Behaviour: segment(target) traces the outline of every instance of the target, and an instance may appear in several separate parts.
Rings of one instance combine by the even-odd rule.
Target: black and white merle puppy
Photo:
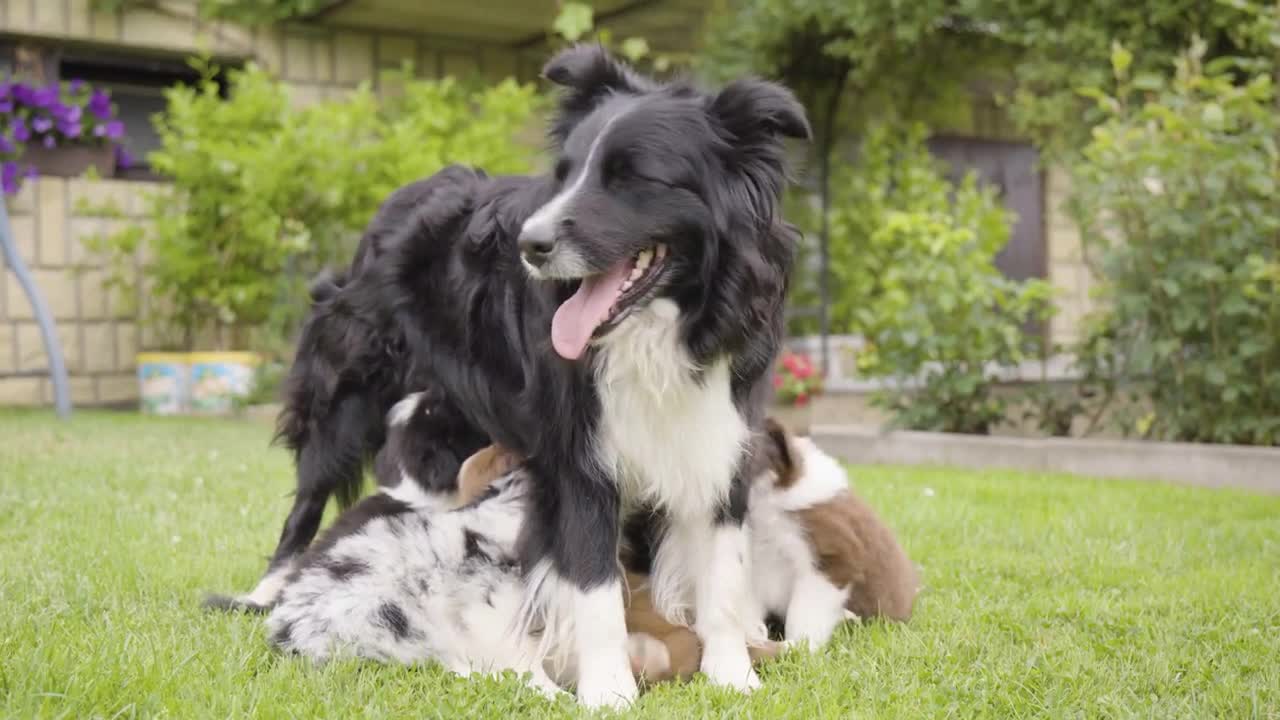
[[[485,443],[496,442],[527,458],[533,510],[519,540],[520,559],[539,619],[580,666],[577,694],[588,705],[626,703],[637,691],[627,660],[618,554],[623,516],[642,513],[657,544],[652,571],[655,602],[669,616],[690,616],[704,647],[702,670],[714,681],[746,690],[758,684],[745,645],[755,626],[750,614],[743,522],[757,436],[770,390],[768,378],[782,335],[782,308],[797,237],[778,215],[785,178],[784,138],[810,135],[802,108],[787,89],[749,78],[710,93],[684,82],[660,83],[638,75],[597,47],[581,46],[557,54],[543,74],[565,89],[551,133],[559,159],[551,176],[492,178],[458,166],[398,191],[378,214],[342,284],[318,299],[303,335],[287,386],[280,431],[298,459],[298,494],[271,567],[248,601],[270,605],[299,554],[312,539],[328,495],[355,496],[363,464],[383,443],[385,412],[405,394],[428,387],[445,395],[448,414],[461,417],[460,427],[439,442],[425,434],[420,462],[436,470],[413,475],[424,486],[455,482],[457,463]]]
[[[367,497],[345,512],[294,564],[267,619],[271,642],[281,649],[321,662],[340,655],[403,663],[436,662],[461,675],[511,670],[529,675],[532,686],[552,695],[560,689],[543,668],[553,653],[538,633],[518,629],[527,589],[516,556],[517,537],[527,515],[527,475],[513,458],[502,467],[492,467],[506,458],[481,452],[465,462],[459,476],[472,472],[495,477],[483,496],[458,508],[453,493],[422,490],[414,483],[402,486],[407,423],[415,414],[428,413],[431,406],[416,393],[395,406],[389,419],[388,445],[379,455],[380,492]],[[469,469],[468,464],[486,463],[490,466]]]

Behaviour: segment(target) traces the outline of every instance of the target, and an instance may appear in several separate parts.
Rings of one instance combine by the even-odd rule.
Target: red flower
[[[785,381],[783,377],[780,375],[775,374],[773,377],[773,385],[775,389],[781,389]]]
[[[809,358],[804,355],[798,355],[796,358],[798,362],[798,367],[796,371],[798,374],[802,373],[807,377],[813,373],[813,366]]]
[[[797,368],[800,362],[798,356],[794,354],[788,353],[782,357],[782,365],[793,374],[797,373]]]
[[[807,405],[809,398],[807,394],[802,392],[796,395],[794,402],[795,406],[802,406]]]

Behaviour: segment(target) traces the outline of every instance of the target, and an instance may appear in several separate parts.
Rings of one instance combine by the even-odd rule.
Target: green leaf
[[[552,25],[552,29],[559,35],[570,42],[575,42],[591,31],[594,23],[592,7],[586,3],[576,2],[565,2],[562,6]]]
[[[1133,57],[1132,53],[1117,42],[1113,42],[1111,50],[1110,60],[1113,71],[1117,77],[1125,77],[1132,63]]]
[[[1223,126],[1225,119],[1225,115],[1221,106],[1215,103],[1210,103],[1205,105],[1202,111],[1202,118],[1205,123],[1215,128],[1219,128]]]
[[[630,37],[623,41],[620,48],[621,54],[633,63],[640,61],[649,54],[649,46],[646,39],[639,37]]]

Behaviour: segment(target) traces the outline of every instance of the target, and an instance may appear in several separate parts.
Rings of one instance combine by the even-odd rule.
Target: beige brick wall
[[[54,318],[71,381],[72,401],[80,406],[136,400],[136,382],[131,396],[123,391],[125,378],[133,378],[135,354],[139,348],[139,330],[127,309],[104,285],[106,275],[101,262],[85,246],[86,238],[118,229],[121,224],[140,221],[136,214],[142,210],[141,196],[150,189],[159,189],[155,184],[45,177],[26,184],[17,196],[6,200],[15,243]],[[46,403],[52,391],[47,379],[48,360],[32,307],[15,276],[7,271],[0,274],[0,405],[30,405]],[[109,220],[92,215],[96,207],[111,206],[125,214],[125,218]]]
[[[477,74],[494,81],[513,75],[527,81],[536,75],[540,59],[505,48],[411,33],[374,33],[358,30],[300,25],[250,30],[225,23],[203,22],[193,14],[194,2],[159,0],[153,8],[111,14],[91,11],[92,0],[0,0],[0,31],[54,42],[67,40],[181,55],[208,52],[220,57],[257,61],[287,81],[299,106],[342,95],[367,82],[382,90],[380,72],[411,62],[423,77]],[[71,378],[72,400],[79,405],[128,403],[138,399],[133,355],[153,339],[146,328],[139,328],[128,305],[117,301],[103,286],[103,263],[85,248],[85,238],[118,230],[123,223],[138,222],[144,193],[156,186],[144,183],[41,178],[7,201],[17,248],[35,277],[55,318]],[[48,364],[32,310],[14,276],[0,271],[0,406],[49,404],[52,386],[43,374]],[[122,219],[98,217],[85,212],[85,207],[111,206],[126,216]]]
[[[316,86],[354,87],[363,81],[378,83],[378,70],[399,67],[405,60],[413,62],[423,76],[478,73],[495,81],[513,75],[528,80],[536,75],[540,59],[502,47],[425,34],[403,33],[376,33],[360,30],[301,24],[270,28],[248,29],[221,22],[203,21],[196,16],[194,3],[181,0],[158,0],[152,8],[133,9],[122,13],[92,12],[90,0],[0,0],[0,30],[38,38],[66,39],[180,54],[204,52],[231,58],[253,58],[293,84],[306,88],[305,95],[310,98],[325,96]]]
[[[1080,231],[1066,211],[1065,203],[1071,191],[1070,178],[1064,168],[1055,167],[1048,170],[1045,193],[1046,237],[1048,248],[1049,280],[1054,288],[1057,313],[1050,323],[1050,334],[1054,342],[1067,344],[1080,339],[1083,317],[1094,307],[1090,295],[1092,279],[1084,260]]]

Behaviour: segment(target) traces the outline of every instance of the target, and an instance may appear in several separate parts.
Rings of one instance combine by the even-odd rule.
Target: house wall
[[[183,55],[207,52],[219,58],[254,60],[284,78],[299,106],[341,96],[367,81],[379,86],[379,70],[399,68],[405,60],[413,63],[419,74],[427,77],[479,75],[491,81],[513,76],[526,80],[536,75],[539,59],[504,48],[422,34],[375,33],[339,28],[294,25],[251,30],[229,24],[200,22],[194,15],[194,3],[166,2],[157,10],[134,10],[124,13],[92,12],[90,0],[0,0],[0,32],[42,40]],[[153,183],[40,177],[7,202],[17,247],[34,275],[57,322],[71,380],[72,400],[78,405],[126,404],[138,401],[134,353],[154,344],[138,326],[129,307],[112,302],[104,285],[102,262],[85,250],[84,238],[112,231],[112,223],[139,222],[145,194],[159,187]],[[52,389],[45,373],[47,362],[33,313],[15,277],[7,271],[0,272],[0,406],[27,406],[51,403]],[[86,208],[110,204],[124,212],[126,219],[94,218]]]
[[[1092,279],[1084,259],[1080,230],[1064,209],[1071,192],[1071,179],[1063,167],[1053,167],[1046,171],[1045,204],[1045,232],[1048,254],[1048,279],[1054,289],[1057,312],[1050,322],[1050,337],[1053,343],[1069,344],[1081,338],[1083,317],[1095,307],[1090,295]]]
[[[229,24],[202,22],[194,16],[194,3],[163,2],[158,10],[132,10],[126,13],[92,12],[90,0],[0,0],[0,32],[46,40],[174,54],[210,53],[217,57],[255,60],[285,80],[299,106],[343,95],[365,81],[380,85],[379,70],[396,68],[408,60],[425,76],[477,74],[492,81],[513,75],[526,80],[536,76],[541,56],[431,34],[377,33],[325,26],[295,25],[250,30]],[[86,216],[83,206],[109,199],[137,221],[143,195],[154,186],[149,183],[42,178],[8,201],[19,251],[31,267],[56,317],[72,379],[73,400],[79,405],[135,402],[133,353],[150,345],[125,307],[112,307],[102,286],[102,266],[83,249],[83,237],[110,230],[110,224],[129,221]],[[1057,168],[1046,171],[1044,207],[1049,279],[1057,290],[1058,314],[1050,324],[1051,339],[1066,343],[1078,338],[1081,317],[1088,309],[1089,277],[1080,254],[1080,235],[1061,207],[1070,190],[1067,174]],[[0,273],[0,406],[47,404],[52,393],[48,382],[38,371],[46,367],[37,327],[14,276]],[[967,130],[984,137],[1004,135],[975,112]]]

